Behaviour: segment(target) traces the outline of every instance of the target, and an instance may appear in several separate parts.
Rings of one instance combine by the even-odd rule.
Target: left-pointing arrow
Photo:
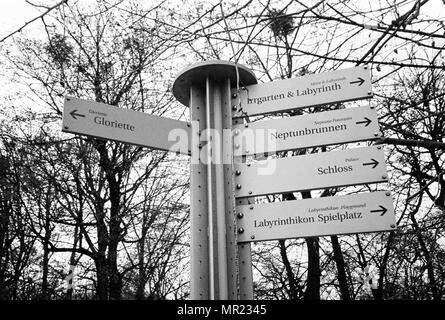
[[[381,212],[380,216],[383,216],[388,210],[384,207],[380,205],[378,206],[382,209],[377,210],[373,210],[369,211],[372,213],[376,213]]]
[[[70,111],[70,115],[76,120],[77,120],[77,117],[85,117],[85,115],[77,113],[76,114],[77,110],[76,108],[75,111],[74,109],[71,113]]]

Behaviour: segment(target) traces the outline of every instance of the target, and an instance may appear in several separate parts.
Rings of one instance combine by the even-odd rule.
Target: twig
[[[67,0],[62,0],[62,1],[55,5],[51,7],[47,7],[47,10],[42,14],[25,23],[25,24],[16,30],[6,36],[0,40],[0,43],[4,41],[15,34],[16,33],[21,32],[23,28],[27,27],[28,25],[37,20],[42,18],[51,11],[60,6],[67,3],[69,1]]]

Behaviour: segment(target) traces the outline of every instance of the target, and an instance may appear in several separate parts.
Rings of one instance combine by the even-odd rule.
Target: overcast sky
[[[38,16],[42,12],[38,9],[25,2],[25,0],[0,0],[0,38],[2,38],[11,32],[15,30],[23,25],[28,21]],[[58,1],[56,0],[31,0],[35,3],[42,3],[50,5]]]
[[[28,21],[34,18],[46,10],[43,8],[37,8],[31,5],[24,0],[0,0],[0,39],[7,35],[9,33],[24,25]],[[445,9],[444,3],[440,0],[432,0],[426,5],[422,7],[422,14],[429,14],[436,15],[440,12],[444,13]],[[50,7],[62,0],[27,0],[35,4],[41,4]],[[34,24],[27,28],[26,32],[30,32],[30,29],[40,27],[40,24],[37,20]],[[181,0],[172,0],[172,2],[179,1]],[[311,2],[307,0],[307,4]]]

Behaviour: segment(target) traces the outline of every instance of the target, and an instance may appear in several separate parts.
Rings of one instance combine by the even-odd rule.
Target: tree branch
[[[62,1],[51,7],[47,7],[47,9],[45,12],[38,16],[27,22],[22,26],[16,30],[6,36],[0,40],[0,43],[4,41],[15,34],[16,33],[23,31],[21,30],[23,29],[33,22],[37,20],[42,18],[51,11],[62,5],[67,3],[69,1],[67,0],[62,0]],[[31,4],[33,3],[27,2]]]

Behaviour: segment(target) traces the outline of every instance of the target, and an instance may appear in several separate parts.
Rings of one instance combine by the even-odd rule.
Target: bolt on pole
[[[249,242],[238,244],[237,251],[238,262],[237,271],[239,280],[239,300],[253,300],[253,275],[252,271],[251,248],[251,243]],[[245,205],[253,203],[254,198],[243,198],[236,200],[238,205]],[[234,163],[246,163],[246,156],[239,157],[234,157]],[[239,220],[244,218],[244,213],[237,213],[235,217]],[[233,124],[237,124],[243,121],[242,119],[237,119],[233,121]],[[244,232],[243,228],[237,228],[236,232],[239,233]],[[240,171],[235,171],[235,176],[239,176],[243,173]],[[237,185],[237,188],[243,186]]]

